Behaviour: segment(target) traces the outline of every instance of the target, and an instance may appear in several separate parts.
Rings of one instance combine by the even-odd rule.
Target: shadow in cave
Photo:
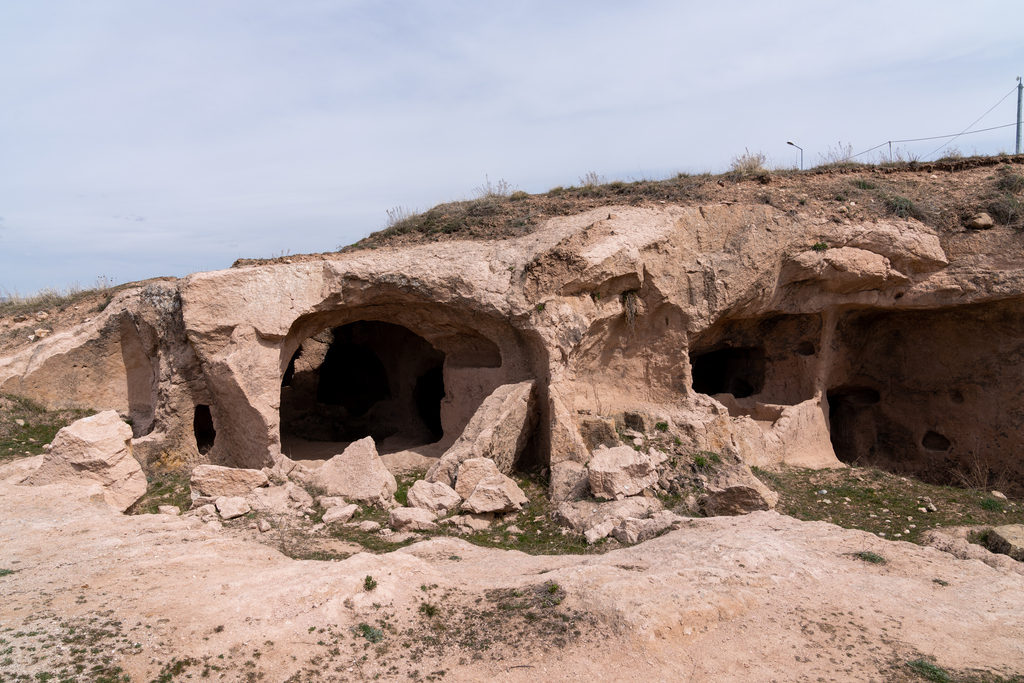
[[[445,436],[441,421],[441,403],[445,396],[443,367],[445,355],[420,336],[401,326],[379,321],[359,321],[326,330],[306,340],[294,354],[283,377],[281,393],[281,431],[283,451],[295,459],[326,459],[341,451],[348,443],[371,436],[381,454],[437,443]]]
[[[766,361],[763,349],[754,347],[746,348],[725,348],[700,354],[692,354],[690,360],[692,371],[692,387],[694,391],[707,395],[724,394],[731,394],[736,398],[744,398],[761,393],[764,385],[766,366]]]

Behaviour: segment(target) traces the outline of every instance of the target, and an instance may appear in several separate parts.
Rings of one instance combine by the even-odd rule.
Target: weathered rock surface
[[[312,506],[314,502],[312,496],[302,488],[291,482],[287,482],[282,485],[254,489],[246,498],[251,508],[259,512],[270,514],[300,514],[300,510]]]
[[[193,496],[214,497],[226,496],[230,497],[245,496],[257,488],[267,486],[269,482],[267,475],[259,470],[235,468],[213,465],[199,465],[193,469],[190,478],[190,484]]]
[[[21,480],[22,485],[38,486],[60,483],[99,483],[103,488],[103,499],[108,505],[122,512],[138,500],[147,490],[146,476],[137,460],[132,456],[131,441],[131,430],[114,411],[105,411],[96,415],[81,419],[60,430],[55,437],[48,452],[42,458],[37,467]]]
[[[778,494],[772,491],[755,477],[748,466],[742,463],[721,468],[708,481],[705,496],[701,502],[706,513],[710,516],[742,515],[757,511],[763,511],[773,509],[778,501]]]
[[[427,473],[426,478],[428,482],[441,482],[453,487],[460,464],[467,459],[485,458],[493,461],[500,473],[510,473],[526,444],[537,418],[535,402],[535,382],[528,381],[515,384],[498,387],[479,407],[457,441]]]
[[[158,507],[158,514],[162,514],[174,516],[177,516],[181,514],[180,508],[176,506],[168,505],[162,505]]]
[[[410,531],[428,531],[437,529],[436,513],[423,508],[400,507],[390,511],[388,525],[397,532]]]
[[[313,471],[312,478],[313,484],[331,496],[341,496],[346,500],[380,506],[385,506],[392,500],[397,488],[397,483],[394,477],[386,468],[378,455],[372,438],[367,437],[357,441]]]
[[[664,461],[664,455],[652,449],[649,453],[641,453],[628,446],[619,446],[612,448],[599,447],[593,454],[587,466],[590,489],[595,497],[610,500],[620,500],[626,497],[638,495],[646,488],[658,481],[657,465]]]
[[[1005,555],[1019,562],[1024,562],[1024,525],[1006,525],[993,528],[988,534],[988,546],[991,551]]]
[[[528,499],[512,478],[500,474],[481,479],[474,488],[469,496],[462,504],[461,509],[471,513],[495,513],[508,512],[521,509]]]
[[[424,480],[417,480],[410,488],[407,495],[408,505],[412,507],[422,508],[438,512],[445,510],[454,510],[462,501],[461,496],[449,486],[441,482],[428,482]]]
[[[551,474],[550,495],[552,500],[556,502],[576,499],[585,495],[589,488],[588,470],[587,466],[574,461],[563,461],[551,465]]]

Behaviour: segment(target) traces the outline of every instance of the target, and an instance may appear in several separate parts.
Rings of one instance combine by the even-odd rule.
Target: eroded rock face
[[[123,512],[140,498],[147,490],[146,476],[131,450],[131,428],[113,411],[107,411],[79,420],[60,430],[52,442],[50,451],[43,458],[38,467],[21,480],[22,485],[38,486],[60,483],[99,483],[102,487],[104,501],[113,508]]]
[[[133,415],[135,447],[144,467],[201,463],[263,469],[302,448],[338,448],[369,435],[399,463],[449,455],[430,478],[451,485],[459,463],[471,457],[491,457],[504,473],[518,464],[545,467],[568,461],[586,465],[596,447],[618,443],[610,416],[628,413],[658,415],[690,451],[709,450],[762,466],[783,462],[823,468],[858,459],[938,479],[979,459],[984,466],[1024,482],[1024,468],[1010,445],[1024,440],[1024,365],[1013,360],[1024,351],[1024,244],[1005,227],[940,234],[914,220],[832,221],[820,215],[784,213],[767,204],[692,206],[602,206],[578,215],[552,218],[524,237],[502,241],[449,242],[324,256],[322,260],[234,268],[120,292],[103,313],[76,331],[58,331],[0,363],[0,389],[56,403],[115,408]],[[367,388],[320,394],[334,362],[367,369]],[[282,423],[295,441],[282,448]]]
[[[716,471],[714,476],[707,482],[706,495],[701,503],[708,516],[739,515],[774,509],[779,497],[755,477],[747,465],[739,464],[724,467]]]
[[[213,465],[200,465],[193,469],[190,476],[190,485],[194,497],[227,497],[246,496],[256,488],[267,486],[269,482],[266,474],[259,470],[226,467]]]
[[[588,477],[590,489],[595,497],[610,500],[620,500],[626,497],[638,495],[646,488],[658,481],[657,465],[664,460],[664,455],[652,450],[648,453],[641,453],[628,446],[620,446],[613,448],[600,448],[595,451],[588,465]]]

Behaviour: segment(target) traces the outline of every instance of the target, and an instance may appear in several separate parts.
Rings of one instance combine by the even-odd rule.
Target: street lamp
[[[800,170],[803,170],[803,149],[791,141],[787,141],[787,145],[793,146],[800,150]]]

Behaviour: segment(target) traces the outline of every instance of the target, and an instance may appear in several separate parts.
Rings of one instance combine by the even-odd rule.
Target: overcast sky
[[[809,167],[831,148],[852,144],[855,152],[892,140],[959,133],[997,104],[976,129],[1016,122],[1016,77],[1024,72],[1019,2],[888,1],[830,3],[814,0],[687,2],[433,0],[429,2],[147,0],[0,0],[0,292],[92,284],[99,275],[120,282],[229,267],[234,258],[334,250],[383,227],[390,207],[424,210],[440,202],[469,197],[488,178],[533,193],[576,183],[589,171],[611,179],[664,178],[679,172],[721,172],[745,149],[765,152],[773,165],[795,166],[800,154],[786,140],[802,145]],[[1013,127],[953,141],[963,154],[1014,151]],[[949,146],[946,140],[898,145],[922,157]]]

